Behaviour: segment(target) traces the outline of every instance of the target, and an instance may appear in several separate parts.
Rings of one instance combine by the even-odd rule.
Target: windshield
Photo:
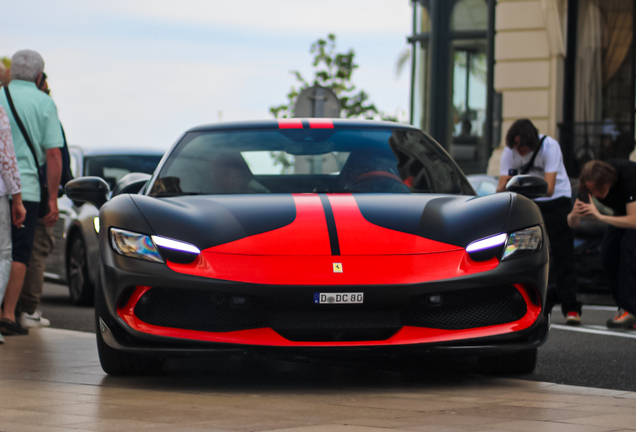
[[[209,194],[312,193],[320,192],[417,193],[474,194],[464,176],[447,154],[435,143],[419,131],[408,129],[337,129],[254,130],[189,132],[175,148],[163,166],[149,194],[156,197],[165,196]]]
[[[156,168],[162,157],[158,155],[110,155],[106,156],[87,156],[84,160],[84,175],[100,177],[106,181],[112,190],[122,177],[129,173],[134,172],[152,174]]]

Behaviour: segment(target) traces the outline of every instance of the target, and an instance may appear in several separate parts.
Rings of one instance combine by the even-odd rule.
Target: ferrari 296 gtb
[[[284,119],[268,121],[218,124],[189,129],[165,155],[153,175],[124,177],[108,200],[109,188],[100,178],[80,178],[67,184],[68,197],[101,205],[99,237],[100,260],[96,288],[96,319],[99,356],[103,369],[110,374],[158,373],[165,358],[186,353],[211,354],[225,350],[382,351],[413,354],[434,351],[467,352],[480,356],[481,362],[497,362],[509,372],[529,372],[535,368],[537,348],[546,339],[549,317],[543,312],[548,268],[548,247],[541,212],[528,197],[546,192],[541,179],[513,178],[506,192],[479,198],[450,156],[422,130],[396,123],[331,119]]]

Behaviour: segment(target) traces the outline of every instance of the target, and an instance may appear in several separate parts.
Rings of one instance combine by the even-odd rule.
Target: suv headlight
[[[110,234],[111,244],[114,250],[119,254],[123,256],[156,262],[163,263],[164,261],[154,244],[150,236],[115,228],[110,228]]]
[[[529,228],[509,234],[507,242],[502,256],[502,260],[524,256],[531,254],[541,249],[543,242],[542,229],[538,226]]]

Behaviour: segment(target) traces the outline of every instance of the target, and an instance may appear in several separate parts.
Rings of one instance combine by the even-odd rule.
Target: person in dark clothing
[[[603,240],[601,251],[603,264],[609,281],[611,293],[619,308],[615,317],[606,321],[609,328],[633,328],[636,324],[636,163],[623,159],[604,162],[597,160],[588,162],[583,168],[579,180],[580,197],[576,201],[572,210],[568,217],[568,224],[572,227],[578,226],[582,217],[589,217],[604,222],[609,225]],[[595,197],[599,202],[612,209],[614,214],[610,216],[601,214],[590,197]]]
[[[541,135],[529,119],[520,119],[513,123],[506,135],[506,147],[501,156],[499,181],[496,192],[503,192],[511,177],[518,174],[528,174],[543,178],[548,184],[547,196],[533,200],[541,210],[550,244],[551,256],[550,272],[556,283],[556,289],[548,292],[546,303],[546,309],[549,313],[556,302],[560,302],[562,311],[568,325],[579,325],[582,312],[582,305],[577,299],[577,285],[574,261],[574,234],[567,222],[567,217],[572,208],[572,191],[559,144],[556,140],[546,135]]]

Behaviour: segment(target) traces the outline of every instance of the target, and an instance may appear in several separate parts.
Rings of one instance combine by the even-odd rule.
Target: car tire
[[[537,348],[533,348],[506,354],[496,355],[484,355],[479,358],[479,372],[492,375],[510,375],[525,374],[533,372],[536,367],[537,361]]]
[[[92,306],[94,302],[94,287],[89,278],[86,254],[86,249],[84,241],[81,235],[77,233],[71,237],[69,244],[67,259],[67,275],[70,297],[72,304],[79,306]]]
[[[98,273],[96,286],[95,307],[95,320],[98,355],[102,369],[109,375],[118,376],[153,375],[159,374],[163,368],[164,360],[159,358],[150,357],[122,351],[110,347],[103,339],[100,324],[100,317],[111,330],[115,328],[117,324],[108,311],[101,286],[99,274]]]

